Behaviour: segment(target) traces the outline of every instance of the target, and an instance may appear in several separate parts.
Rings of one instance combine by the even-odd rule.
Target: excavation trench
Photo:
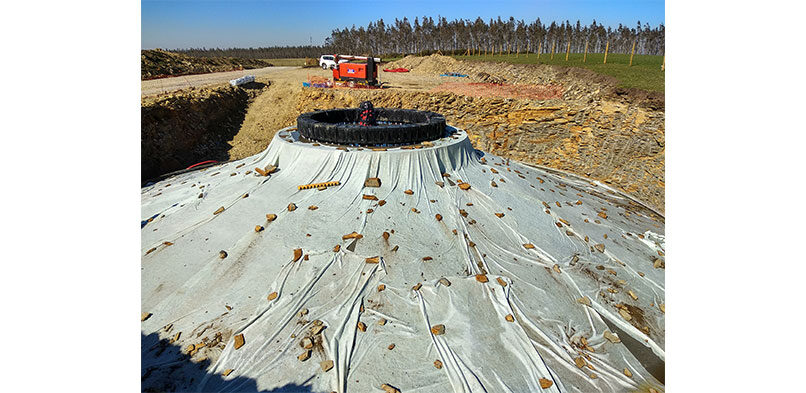
[[[230,159],[230,150],[232,146],[228,143],[239,131],[244,121],[249,104],[267,85],[258,81],[238,87],[225,87],[185,91],[143,99],[141,109],[141,181],[145,182],[157,179],[164,175],[207,160],[226,161]]]

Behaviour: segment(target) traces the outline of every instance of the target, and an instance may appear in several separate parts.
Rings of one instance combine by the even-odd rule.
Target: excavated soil
[[[141,103],[141,181],[145,181],[173,171],[182,169],[199,162],[209,160],[225,161],[230,159],[228,142],[239,131],[244,119],[248,105],[267,85],[260,81],[238,87],[229,86],[182,91],[144,98]]]
[[[263,60],[225,57],[209,58],[200,58],[187,56],[158,49],[153,50],[141,50],[141,79],[144,80],[174,76],[218,72],[269,67],[273,65]]]
[[[467,130],[476,148],[512,159],[581,174],[627,192],[659,211],[664,212],[665,112],[663,94],[618,88],[616,79],[587,70],[540,65],[520,65],[457,61],[448,57],[435,55],[426,57],[407,57],[380,68],[409,68],[411,73],[379,73],[379,79],[387,84],[385,89],[327,89],[302,87],[302,83],[312,77],[330,77],[330,72],[317,69],[295,69],[266,75],[272,84],[250,102],[239,130],[229,142],[229,159],[238,159],[255,154],[266,148],[277,130],[295,124],[297,115],[311,110],[358,106],[361,101],[371,100],[376,107],[392,107],[428,110],[443,114],[451,125]],[[445,71],[467,74],[468,78],[439,77]]]

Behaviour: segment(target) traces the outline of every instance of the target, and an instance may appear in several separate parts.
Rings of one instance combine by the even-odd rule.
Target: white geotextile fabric
[[[422,149],[346,150],[300,142],[296,132],[285,128],[262,154],[166,179],[142,189],[142,311],[152,315],[141,324],[143,336],[170,339],[181,332],[173,347],[212,341],[219,332],[224,342],[192,353],[207,375],[190,381],[176,369],[176,353],[143,344],[142,362],[149,375],[168,375],[180,390],[215,391],[265,390],[331,392],[371,392],[388,383],[404,392],[622,392],[648,386],[663,387],[624,344],[627,334],[664,359],[664,268],[655,267],[664,257],[663,217],[608,187],[575,176],[512,162],[474,150],[463,130]],[[300,362],[300,340],[318,319],[325,327],[308,361]],[[340,185],[323,190],[297,190],[298,185],[339,180]],[[608,341],[604,319],[620,330],[621,344]],[[342,236],[355,231],[362,235],[351,252]],[[264,178],[254,170],[275,164],[280,170]],[[381,188],[364,188],[366,177],[380,177]],[[443,323],[446,333],[434,336],[429,327]],[[243,334],[244,346],[234,349],[234,335]],[[333,359],[334,368],[325,373],[319,364]],[[468,191],[456,186],[459,179],[472,185]],[[293,262],[296,248],[308,256]],[[143,389],[159,382],[143,377]],[[475,275],[485,272],[489,282],[478,282]],[[380,264],[365,263],[366,258],[377,256]],[[266,214],[276,214],[278,219],[267,223]],[[541,378],[553,383],[541,390]],[[277,299],[266,300],[275,291]]]
[[[255,76],[253,75],[245,75],[245,76],[232,80],[231,79],[229,83],[233,86],[236,86],[247,83],[254,82],[255,80]]]

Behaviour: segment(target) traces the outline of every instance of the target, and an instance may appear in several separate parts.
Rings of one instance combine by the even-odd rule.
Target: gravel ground
[[[184,89],[192,87],[196,88],[224,83],[228,83],[231,80],[247,75],[263,76],[293,69],[299,69],[299,67],[278,66],[254,69],[204,74],[179,76],[150,80],[141,81],[141,96],[147,96]]]

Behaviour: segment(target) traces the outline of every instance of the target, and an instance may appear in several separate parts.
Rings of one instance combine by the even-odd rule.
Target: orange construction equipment
[[[381,58],[373,57],[342,55],[334,55],[337,66],[332,70],[334,83],[338,81],[348,82],[350,86],[359,85],[378,87],[380,84],[377,77],[377,63],[381,62]],[[351,62],[345,63],[339,63],[339,59],[356,60],[362,60],[366,63],[355,63]]]

